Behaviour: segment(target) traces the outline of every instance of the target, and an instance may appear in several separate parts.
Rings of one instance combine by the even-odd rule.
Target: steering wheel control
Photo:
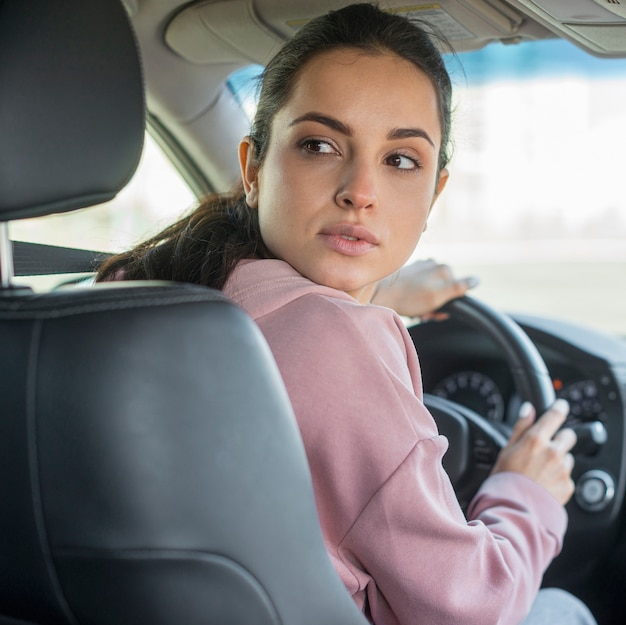
[[[590,470],[581,475],[578,480],[575,492],[575,500],[582,509],[589,512],[599,512],[605,509],[612,501],[615,495],[615,486],[613,478],[606,472],[602,470]]]
[[[568,426],[575,431],[578,440],[572,452],[575,455],[593,456],[599,452],[603,445],[607,442],[608,434],[606,428],[602,422],[598,421],[579,423]]]

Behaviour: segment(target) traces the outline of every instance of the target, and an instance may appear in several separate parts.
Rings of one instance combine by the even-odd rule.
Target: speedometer
[[[474,371],[464,371],[451,374],[436,385],[433,391],[434,395],[456,402],[472,410],[491,421],[500,422],[504,420],[504,402],[502,394],[493,380],[488,376],[482,373]]]

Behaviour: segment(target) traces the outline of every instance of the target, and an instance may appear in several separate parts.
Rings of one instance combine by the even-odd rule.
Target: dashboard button
[[[575,495],[575,499],[579,506],[585,510],[591,512],[598,512],[605,509],[609,505],[613,499],[615,494],[615,487],[614,482],[610,475],[602,470],[591,470],[583,474],[579,479],[576,488]]]

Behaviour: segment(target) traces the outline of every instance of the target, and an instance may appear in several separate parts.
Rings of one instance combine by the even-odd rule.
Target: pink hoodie
[[[422,401],[421,375],[415,349],[401,320],[392,310],[374,305],[363,306],[346,293],[310,282],[281,260],[261,260],[240,262],[223,291],[255,319],[269,343],[282,374],[298,420],[310,464],[323,533],[332,561],[357,604],[379,625],[444,624],[483,625],[520,623],[528,612],[539,587],[544,569],[559,551],[567,521],[565,510],[547,491],[522,475],[504,472],[487,479],[464,517],[440,460],[448,446]]]

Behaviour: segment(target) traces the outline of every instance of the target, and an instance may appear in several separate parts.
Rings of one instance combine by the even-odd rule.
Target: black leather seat
[[[0,309],[0,623],[136,625],[250,624],[355,625],[366,623],[337,576],[326,553],[319,528],[307,464],[290,405],[269,350],[254,323],[219,293],[196,286],[158,283],[123,283],[34,294],[13,284],[6,221],[81,208],[113,197],[132,175],[142,149],[144,106],[140,66],[131,27],[118,0],[1,0],[0,5],[0,245],[2,264]]]

